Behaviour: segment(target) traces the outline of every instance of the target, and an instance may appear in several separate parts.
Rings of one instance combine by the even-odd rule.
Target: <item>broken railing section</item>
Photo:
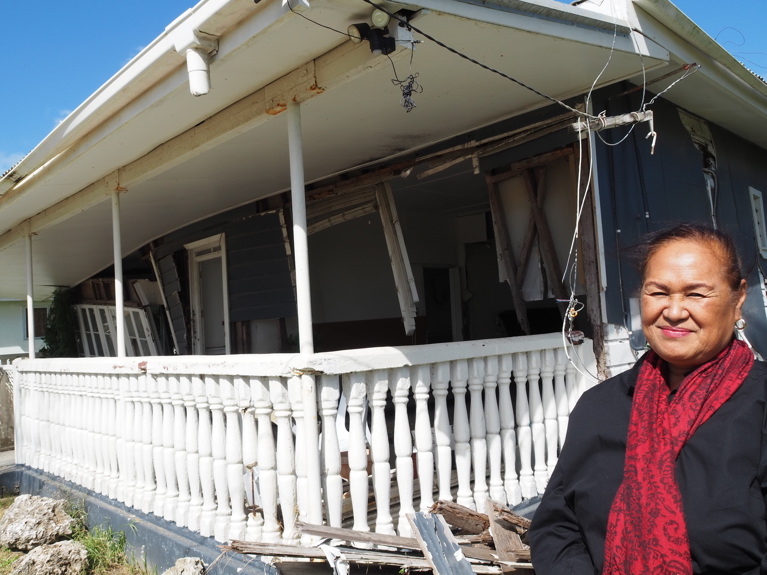
[[[316,378],[321,454],[323,522],[333,527],[352,526],[356,531],[412,537],[408,515],[430,509],[437,498],[482,511],[488,498],[510,506],[543,492],[565,436],[569,413],[588,383],[566,359],[559,334],[421,346],[352,350],[324,354],[206,357],[107,358],[26,360],[15,365],[16,461],[52,474],[222,542],[234,539],[295,544],[302,538],[297,521],[308,522],[308,496],[301,377]],[[589,352],[588,344],[577,347],[581,356]]]
[[[428,510],[406,515],[414,536],[408,537],[359,531],[323,525],[296,524],[301,533],[314,539],[310,546],[290,546],[233,540],[227,549],[238,553],[274,557],[274,562],[311,561],[327,561],[335,574],[349,573],[349,564],[385,566],[430,570],[436,575],[466,575],[481,573],[531,572],[530,551],[525,538],[531,521],[514,513],[506,506],[488,499],[485,504],[486,514],[459,505],[449,501],[439,501]]]

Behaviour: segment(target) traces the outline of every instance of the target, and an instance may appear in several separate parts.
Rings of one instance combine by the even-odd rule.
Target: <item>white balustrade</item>
[[[451,500],[481,511],[487,498],[513,505],[542,493],[563,444],[570,411],[589,383],[582,373],[595,363],[586,344],[577,349],[580,372],[567,359],[558,334],[471,342],[395,348],[364,349],[308,355],[229,356],[215,361],[205,357],[125,358],[117,367],[110,358],[18,360],[13,367],[17,461],[101,493],[141,512],[156,515],[221,542],[237,539],[298,544],[297,519],[305,520],[321,508],[327,524],[390,534],[411,535],[406,515],[429,508],[436,499]],[[307,451],[316,440],[320,451],[322,489],[308,485]],[[305,427],[306,391],[316,386],[317,429]]]

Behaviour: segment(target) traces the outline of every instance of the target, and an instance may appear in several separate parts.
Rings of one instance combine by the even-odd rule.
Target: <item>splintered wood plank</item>
[[[506,506],[494,501],[490,500],[492,504],[494,512],[498,520],[508,523],[520,534],[526,533],[531,524],[531,520],[516,514]]]
[[[423,512],[407,516],[417,540],[426,559],[431,566],[435,575],[473,575],[472,567],[464,555],[462,549],[455,540],[447,524],[442,516]]]
[[[451,501],[440,500],[434,503],[429,510],[432,513],[439,514],[443,516],[448,524],[467,533],[480,534],[487,530],[489,526],[488,516]]]
[[[490,531],[500,560],[514,562],[519,559],[518,551],[524,550],[524,546],[519,535],[515,530],[507,529],[499,518],[496,508],[492,500],[487,499],[485,508],[490,522]],[[502,573],[512,573],[516,569],[502,565]]]
[[[300,533],[350,542],[365,543],[389,547],[395,547],[404,549],[421,550],[420,542],[416,538],[404,537],[372,532],[362,532],[351,529],[332,527],[324,525],[315,525],[298,522],[295,527]],[[461,545],[465,557],[482,561],[493,562],[497,560],[497,555],[489,549]]]

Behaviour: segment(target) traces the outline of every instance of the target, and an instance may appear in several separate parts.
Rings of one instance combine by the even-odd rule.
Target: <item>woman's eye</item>
[[[695,298],[702,298],[704,297],[703,294],[702,294],[694,292],[689,294],[688,293],[688,297]]]

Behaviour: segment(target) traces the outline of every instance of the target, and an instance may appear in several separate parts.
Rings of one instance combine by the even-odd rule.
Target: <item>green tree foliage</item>
[[[74,295],[72,289],[60,287],[54,292],[52,302],[48,312],[46,324],[46,332],[43,340],[45,345],[40,351],[40,357],[78,357],[77,336],[77,321],[73,307],[74,301]]]

